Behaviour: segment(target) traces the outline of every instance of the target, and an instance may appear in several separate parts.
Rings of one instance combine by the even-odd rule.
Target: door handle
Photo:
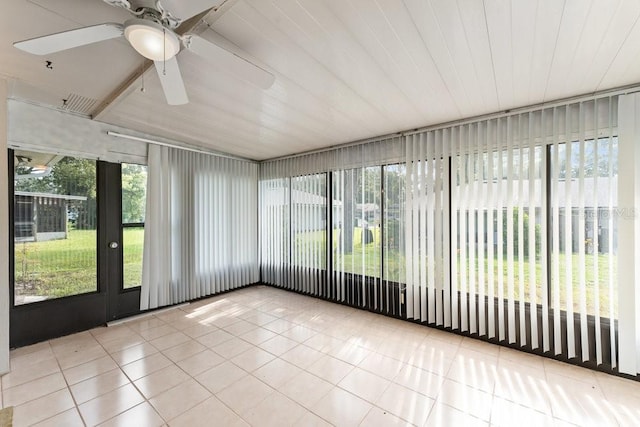
[[[109,248],[113,249],[117,249],[119,246],[118,242],[113,241],[109,243]]]

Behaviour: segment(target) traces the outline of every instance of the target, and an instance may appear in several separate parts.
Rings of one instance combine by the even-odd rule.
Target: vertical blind
[[[261,280],[266,283],[288,287],[288,268],[290,261],[290,249],[289,245],[290,231],[290,177],[269,179],[260,181],[260,235],[264,237],[260,238],[261,262]]]
[[[534,317],[527,332],[525,308],[528,302],[533,308],[545,299],[545,276],[540,250],[542,237],[535,219],[541,219],[544,206],[541,185],[544,147],[536,144],[529,134],[536,115],[531,114],[473,123],[451,129],[444,137],[449,140],[451,164],[450,186],[451,190],[451,229],[452,235],[451,258],[451,291],[453,295],[459,294],[459,303],[452,302],[453,327],[475,334],[526,345],[530,336],[532,349],[538,348],[537,322]],[[486,303],[497,298],[497,305]]]
[[[405,214],[406,294],[407,314],[409,318],[452,327],[451,312],[443,307],[451,307],[451,294],[444,291],[444,285],[448,283],[449,265],[449,246],[448,242],[449,216],[448,188],[445,184],[449,175],[449,164],[443,132],[428,134],[424,133],[407,137],[406,144],[406,176],[405,183],[406,203]],[[457,326],[457,315],[453,323]],[[453,295],[455,301],[458,295]]]
[[[257,236],[257,165],[253,163],[159,146],[149,145],[147,205],[147,217],[145,225],[145,243],[141,297],[141,309],[147,309],[186,301],[251,284],[259,281]]]
[[[384,311],[393,299],[395,311],[399,306],[399,290],[393,296],[385,282],[396,283],[404,274],[404,262],[400,268],[392,253],[397,252],[398,244],[405,239],[397,223],[399,213],[404,211],[404,205],[400,206],[400,181],[404,190],[404,172],[400,170],[399,163],[404,161],[404,142],[400,137],[368,144],[343,147],[337,150],[262,163],[260,170],[260,213],[261,277],[263,282],[361,307]],[[393,228],[382,230],[382,204],[389,202],[395,211],[387,210],[387,219],[395,224]],[[387,198],[382,200],[382,165],[393,164],[386,177],[389,190]],[[383,255],[388,260],[387,269],[383,271]]]
[[[291,177],[290,209],[291,213],[291,264],[293,268],[290,284],[299,284],[301,290],[306,293],[319,294],[319,288],[324,282],[326,278],[326,233],[327,209],[326,186],[326,174],[313,174],[304,176]]]
[[[617,174],[616,97],[594,100],[471,123],[409,136],[407,140],[407,241],[407,281],[408,317],[484,337],[571,358],[578,357],[583,362],[607,363],[615,368],[616,271],[616,210]],[[429,240],[450,244],[449,258]],[[450,189],[450,213],[441,200],[446,187]],[[607,344],[603,345],[602,317],[608,321]],[[440,273],[440,266],[451,271],[449,280]],[[451,223],[443,224],[432,219],[441,215]],[[444,319],[439,318],[438,305],[444,308]],[[450,171],[440,164],[449,161]],[[444,189],[436,180],[443,177]],[[449,229],[449,238],[442,236]]]
[[[430,130],[402,137],[261,164],[262,281],[353,305],[455,330],[494,341],[597,365],[616,366],[617,272],[617,97],[605,97]],[[301,207],[295,199],[304,197],[311,201],[314,196],[328,217],[323,230],[301,228],[302,217],[314,224],[312,206]]]

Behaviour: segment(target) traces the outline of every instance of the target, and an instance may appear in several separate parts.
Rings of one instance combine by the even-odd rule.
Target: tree
[[[404,208],[405,198],[406,174],[406,167],[403,165],[390,165],[385,167],[384,174],[384,207],[385,211],[384,226],[385,246],[387,249],[398,250],[403,254],[405,251],[404,240],[405,226]]]
[[[514,255],[518,256],[519,240],[519,230],[518,226],[519,218],[519,208],[513,208],[513,241]],[[529,217],[528,212],[523,211],[523,242],[524,256],[529,257]],[[506,255],[507,252],[508,236],[507,232],[508,228],[508,216],[506,210],[503,216],[503,250]],[[534,232],[535,238],[535,247],[536,255],[540,249],[541,235],[541,228],[539,224],[535,224],[535,228]]]
[[[84,202],[70,205],[70,210],[76,217],[75,227],[78,229],[84,229],[89,230],[96,229],[96,210],[97,206],[96,199],[96,162],[91,160],[65,157],[53,166],[51,174],[54,186],[57,194],[74,195],[83,196],[88,199]]]
[[[343,214],[344,222],[342,225],[342,231],[344,234],[344,243],[340,239],[338,243],[343,243],[344,247],[340,247],[340,251],[345,254],[352,253],[353,247],[353,234],[354,228],[353,219],[356,201],[354,201],[352,195],[356,193],[357,186],[354,178],[355,170],[344,171],[343,189],[345,197],[343,201]]]
[[[84,159],[65,157],[53,166],[51,174],[53,182],[58,194],[73,195],[82,195],[95,200],[96,196],[96,165],[95,161]]]
[[[15,176],[22,178],[14,180],[14,190],[17,191],[31,192],[46,193],[51,193],[55,192],[55,186],[53,182],[53,178],[49,175],[42,177],[30,177],[31,167],[17,166],[15,169]]]
[[[122,219],[123,223],[142,223],[145,219],[146,193],[146,186],[147,174],[145,166],[130,164],[122,164]]]
[[[593,139],[584,141],[584,161],[583,165],[585,177],[609,177],[609,162],[611,158],[612,177],[618,175],[618,142],[616,137],[610,138],[604,137],[598,139],[596,143]],[[575,179],[579,177],[580,169],[580,146],[579,142],[575,141],[571,143],[571,159],[567,163],[567,144],[560,144],[558,152],[558,156],[559,178],[571,178]],[[608,151],[611,150],[611,157]]]

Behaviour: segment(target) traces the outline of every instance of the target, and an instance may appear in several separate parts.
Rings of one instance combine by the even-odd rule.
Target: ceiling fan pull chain
[[[166,30],[167,29],[163,28],[163,75],[167,76],[166,75]]]
[[[144,78],[145,68],[144,59],[141,64],[141,88],[140,90],[143,94],[145,91],[145,85]]]

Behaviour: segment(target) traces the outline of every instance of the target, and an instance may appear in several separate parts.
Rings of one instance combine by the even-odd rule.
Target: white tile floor
[[[497,426],[640,425],[640,383],[603,374],[417,325],[267,287],[251,287],[115,326],[97,329],[11,351],[11,372],[1,378],[1,405],[14,407],[14,425],[80,426],[85,425],[131,426],[249,426],[382,426],[401,425],[436,426],[488,425]]]

